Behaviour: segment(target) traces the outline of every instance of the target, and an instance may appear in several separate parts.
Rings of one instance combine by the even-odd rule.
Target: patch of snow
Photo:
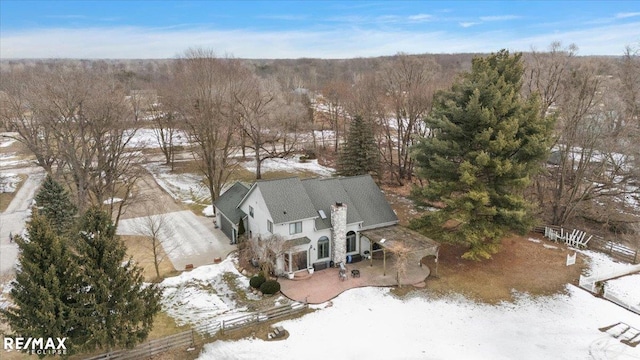
[[[184,272],[178,276],[167,278],[161,284],[163,294],[161,302],[164,309],[176,322],[180,326],[187,324],[194,326],[203,325],[222,318],[227,317],[231,314],[237,315],[246,313],[246,309],[238,308],[235,299],[235,294],[224,279],[225,274],[231,274],[239,289],[249,289],[249,279],[239,273],[236,268],[235,263],[236,259],[230,257],[217,264],[198,267],[188,272]],[[247,298],[256,298],[251,292],[246,291]]]
[[[154,148],[159,148],[160,146],[157,139],[156,132],[158,130],[152,129],[143,128],[137,130],[127,145],[128,148],[145,148],[149,149]],[[184,146],[189,145],[188,137],[184,132],[179,130],[175,130],[173,136],[173,146]]]
[[[602,253],[590,250],[577,250],[587,256],[589,263],[589,269],[585,275],[588,276],[600,276],[612,273],[629,269],[635,266],[633,265],[613,260],[610,256]]]
[[[24,165],[30,164],[30,160],[25,159],[21,159],[14,153],[3,153],[1,154],[0,155],[0,167],[14,167]]]
[[[5,132],[0,134],[0,148],[8,147],[15,143],[17,141],[14,139],[9,137],[19,136],[18,135],[18,133],[12,132]]]
[[[556,246],[545,244],[543,244],[543,247],[547,249],[558,249],[558,247]]]
[[[203,215],[207,217],[213,217],[214,215],[213,205],[207,205],[202,211]]]
[[[13,173],[0,173],[0,193],[4,192],[5,193],[11,193],[15,192],[17,187],[21,180],[21,179],[17,174]]]
[[[160,187],[161,187],[175,199],[186,202],[210,203],[210,197],[209,192],[204,184],[202,175],[188,173],[186,174],[179,174],[171,173],[170,167],[158,162],[143,165],[153,176]]]
[[[536,243],[540,243],[541,241],[541,240],[533,238],[529,238],[526,240]]]
[[[318,163],[317,159],[300,162],[300,156],[298,155],[289,158],[275,158],[263,160],[261,169],[263,173],[271,171],[307,171],[312,172],[320,176],[327,177],[333,175],[334,169],[320,165]],[[254,173],[256,172],[256,160],[243,162],[242,164],[246,169]]]
[[[628,304],[640,307],[640,274],[634,274],[611,280],[606,282],[605,287],[607,293],[613,293],[614,295]]]
[[[123,200],[123,199],[115,197],[108,199],[103,201],[103,204],[107,205],[116,203],[124,201]]]

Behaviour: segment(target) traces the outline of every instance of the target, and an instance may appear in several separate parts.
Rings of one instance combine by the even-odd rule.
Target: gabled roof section
[[[299,178],[290,178],[271,180],[259,180],[254,186],[259,188],[273,221],[275,224],[291,222],[304,219],[314,218],[319,216]]]
[[[240,182],[236,182],[219,197],[214,202],[214,204],[218,210],[222,212],[235,226],[246,214],[237,207],[240,201],[242,200],[249,190],[250,189]]]
[[[342,185],[339,178],[315,179],[302,179],[302,183],[306,190],[316,210],[323,210],[327,217],[326,219],[316,218],[316,229],[322,229],[331,228],[331,206],[337,202],[343,203],[347,205],[347,223],[350,224],[361,222],[363,221],[358,209]]]
[[[359,176],[339,178],[339,180],[361,217],[363,222],[362,226],[364,229],[376,227],[379,225],[391,224],[399,222],[397,216],[386,199],[383,193],[369,174]],[[351,211],[348,206],[347,212]]]

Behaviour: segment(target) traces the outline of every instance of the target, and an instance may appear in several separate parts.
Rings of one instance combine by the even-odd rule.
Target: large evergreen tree
[[[343,176],[351,176],[367,174],[377,175],[379,170],[379,150],[375,140],[371,124],[367,123],[361,116],[357,115],[352,118],[346,140],[345,144],[341,147],[337,164],[337,174]]]
[[[57,182],[49,175],[47,175],[40,190],[35,197],[36,203],[41,214],[50,221],[55,231],[59,234],[69,231],[73,227],[74,217],[76,213],[76,207],[70,200],[68,192]]]
[[[476,260],[489,258],[498,251],[500,238],[509,230],[526,231],[532,224],[529,207],[522,194],[531,177],[548,154],[549,144],[553,121],[540,116],[536,95],[525,100],[520,93],[524,68],[520,54],[511,55],[504,50],[484,58],[480,57],[473,59],[471,72],[465,74],[450,90],[438,93],[434,100],[433,112],[425,121],[431,132],[430,136],[421,140],[415,147],[414,152],[419,177],[428,181],[427,185],[414,191],[417,200],[443,201],[445,208],[414,222],[414,227],[426,226],[431,231],[437,231],[442,240],[466,244],[470,248],[462,257]]]
[[[84,275],[81,298],[86,306],[79,311],[83,319],[82,330],[83,328],[82,340],[86,349],[122,347],[132,347],[146,338],[151,330],[154,317],[160,309],[160,289],[154,284],[144,284],[142,270],[130,260],[125,259],[126,249],[123,243],[115,234],[115,228],[108,214],[96,208],[91,208],[80,218],[79,231],[76,245]]]
[[[10,294],[14,305],[2,311],[16,336],[35,337],[67,337],[65,344],[67,348],[67,354],[72,354],[76,346],[76,335],[80,327],[80,320],[76,314],[77,305],[76,301],[80,282],[80,270],[72,255],[66,240],[58,235],[46,218],[36,212],[27,226],[27,237],[16,236],[16,242],[19,247],[20,251],[18,260],[19,264]]]

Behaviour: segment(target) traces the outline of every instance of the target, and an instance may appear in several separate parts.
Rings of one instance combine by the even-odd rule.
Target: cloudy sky
[[[505,48],[513,51],[544,50],[554,41],[578,45],[580,55],[621,55],[627,45],[640,48],[640,1],[449,1],[247,1],[39,1],[0,0],[0,58],[174,58],[190,47],[212,49],[221,56],[228,55],[240,58],[298,58],[302,57],[343,58],[392,55],[398,52],[417,53],[493,52]]]

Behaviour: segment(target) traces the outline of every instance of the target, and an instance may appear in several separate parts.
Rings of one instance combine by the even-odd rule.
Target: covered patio
[[[369,251],[371,255],[370,264],[373,265],[373,259],[376,253],[382,252],[383,265],[383,273],[386,274],[387,266],[387,253],[402,252],[409,258],[408,267],[422,266],[421,260],[427,256],[434,256],[436,265],[434,273],[437,277],[437,263],[440,244],[433,240],[417,232],[401,226],[395,225],[376,229],[361,231],[361,234],[370,240],[371,247]],[[374,245],[374,244],[378,245],[376,250]]]
[[[418,233],[399,226],[391,226],[379,229],[362,231],[361,234],[365,236],[373,243],[379,244],[379,249],[374,249],[373,244],[369,251],[371,258],[355,263],[346,264],[347,279],[342,280],[339,275],[339,268],[329,268],[311,273],[304,272],[296,273],[294,279],[279,278],[282,293],[293,300],[315,304],[322,303],[330,300],[346,290],[353,288],[371,286],[398,286],[398,281],[396,275],[396,258],[388,255],[395,247],[394,243],[402,242],[409,258],[407,262],[406,271],[400,278],[400,285],[424,285],[424,281],[430,275],[431,269],[420,261],[426,256],[432,255],[436,257],[436,267],[439,247],[438,243]]]

